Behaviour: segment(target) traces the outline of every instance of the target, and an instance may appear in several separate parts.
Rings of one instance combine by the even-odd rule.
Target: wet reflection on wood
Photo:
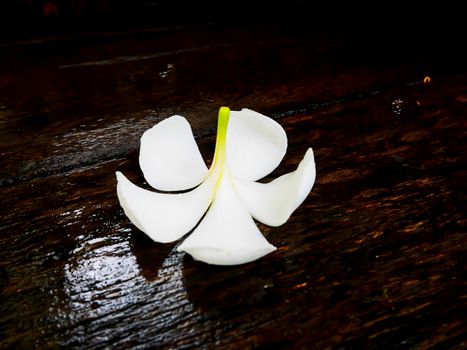
[[[346,35],[303,34],[271,27],[243,29],[211,25],[127,35],[3,45],[0,60],[1,224],[0,228],[1,348],[66,348],[87,349],[141,347],[194,348],[395,348],[464,347],[465,316],[463,282],[465,243],[465,199],[466,184],[465,153],[465,67],[452,58],[450,51],[427,58],[421,66],[418,56],[395,53],[390,60],[377,53],[362,62],[356,53],[342,61],[350,44]],[[220,105],[252,108],[276,118],[286,128],[290,148],[283,162],[270,178],[294,169],[308,146],[314,147],[318,176],[313,192],[286,224],[275,229],[261,225],[261,230],[279,250],[257,262],[237,267],[216,267],[204,265],[176,252],[176,244],[163,245],[152,242],[128,222],[117,202],[114,173],[118,168],[139,184],[145,184],[137,162],[139,138],[143,131],[168,115],[184,114],[193,125],[195,136],[208,162],[214,145],[216,111]],[[428,84],[422,81],[429,70],[437,73]]]

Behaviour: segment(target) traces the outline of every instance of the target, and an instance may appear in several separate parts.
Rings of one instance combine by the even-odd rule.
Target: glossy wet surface
[[[344,32],[305,32],[273,25],[243,27],[210,25],[71,36],[43,40],[3,42],[0,49],[0,201],[2,209],[0,231],[0,348],[56,348],[79,349],[164,347],[169,348],[334,348],[338,349],[387,348],[464,348],[465,314],[465,197],[466,185],[465,136],[467,99],[465,62],[453,46],[416,47],[387,40],[369,47],[364,39],[356,39]],[[309,146],[314,148],[318,177],[311,195],[284,226],[273,228],[260,225],[261,230],[279,250],[254,263],[236,267],[211,267],[176,252],[177,244],[155,244],[129,222],[117,202],[115,171],[120,170],[137,184],[145,184],[138,166],[139,136],[149,127],[171,114],[182,114],[189,120],[206,161],[213,155],[217,109],[224,104],[234,109],[248,107],[273,117],[285,127],[290,145],[283,162],[270,178],[294,169]]]

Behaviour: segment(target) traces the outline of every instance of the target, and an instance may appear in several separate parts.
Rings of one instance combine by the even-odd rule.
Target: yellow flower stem
[[[212,162],[212,167],[216,166],[218,161],[223,163],[225,154],[226,139],[227,129],[230,113],[230,109],[227,107],[221,107],[219,111],[218,118],[218,122],[217,135],[216,144],[213,163]]]
[[[214,157],[210,170],[210,171],[214,171],[219,165],[220,171],[216,185],[216,190],[219,185],[223,175],[225,159],[225,152],[226,144],[227,130],[230,114],[230,109],[227,107],[221,107],[219,111],[218,118],[218,123],[216,143]]]

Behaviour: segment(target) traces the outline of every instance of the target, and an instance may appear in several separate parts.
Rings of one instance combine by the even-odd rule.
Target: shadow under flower
[[[159,272],[165,260],[167,259],[171,252],[178,243],[166,244],[162,244],[152,241],[147,235],[140,231],[135,229],[131,236],[131,250],[136,259],[137,264],[139,265],[142,276],[148,281],[151,282],[159,278]]]
[[[196,261],[186,254],[183,260],[183,283],[189,300],[198,311],[212,315],[220,315],[224,317],[228,314],[238,314],[255,307],[271,307],[282,300],[277,284],[277,274],[284,269],[283,260],[277,254],[273,254],[268,257],[245,265],[229,266],[215,266]]]
[[[185,299],[192,305],[193,311],[204,319],[221,320],[247,313],[254,308],[268,310],[282,302],[284,298],[284,291],[279,281],[287,271],[287,263],[285,257],[278,251],[268,256],[248,264],[232,266],[223,266],[211,265],[197,261],[187,254],[177,252],[176,247],[181,243],[167,244],[154,243],[150,238],[140,232],[135,232],[132,236],[131,248],[142,275],[149,282],[161,281],[170,275],[169,281],[173,288],[179,289],[179,299]]]

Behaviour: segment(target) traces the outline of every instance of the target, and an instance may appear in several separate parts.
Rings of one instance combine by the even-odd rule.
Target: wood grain
[[[393,47],[390,56],[382,43],[373,50],[366,48],[366,39],[350,37],[344,30],[331,33],[299,32],[277,26],[206,26],[78,37],[70,36],[30,43],[3,43],[0,59],[0,201],[2,210],[0,230],[0,347],[88,349],[120,348],[197,348],[396,349],[465,348],[465,202],[466,184],[465,139],[467,90],[465,67],[453,46],[406,51],[406,45]],[[176,244],[155,244],[131,224],[117,205],[115,171],[121,170],[136,183],[147,187],[138,166],[139,137],[146,129],[171,114],[184,114],[190,121],[204,157],[209,163],[214,147],[216,111],[222,105],[251,108],[274,117],[286,128],[290,146],[282,164],[266,181],[295,168],[308,146],[314,148],[317,165],[317,182],[309,197],[285,225],[275,228],[259,225],[268,240],[280,249],[255,263],[229,268],[204,265],[176,252]],[[422,83],[425,75],[433,77],[430,84]]]

